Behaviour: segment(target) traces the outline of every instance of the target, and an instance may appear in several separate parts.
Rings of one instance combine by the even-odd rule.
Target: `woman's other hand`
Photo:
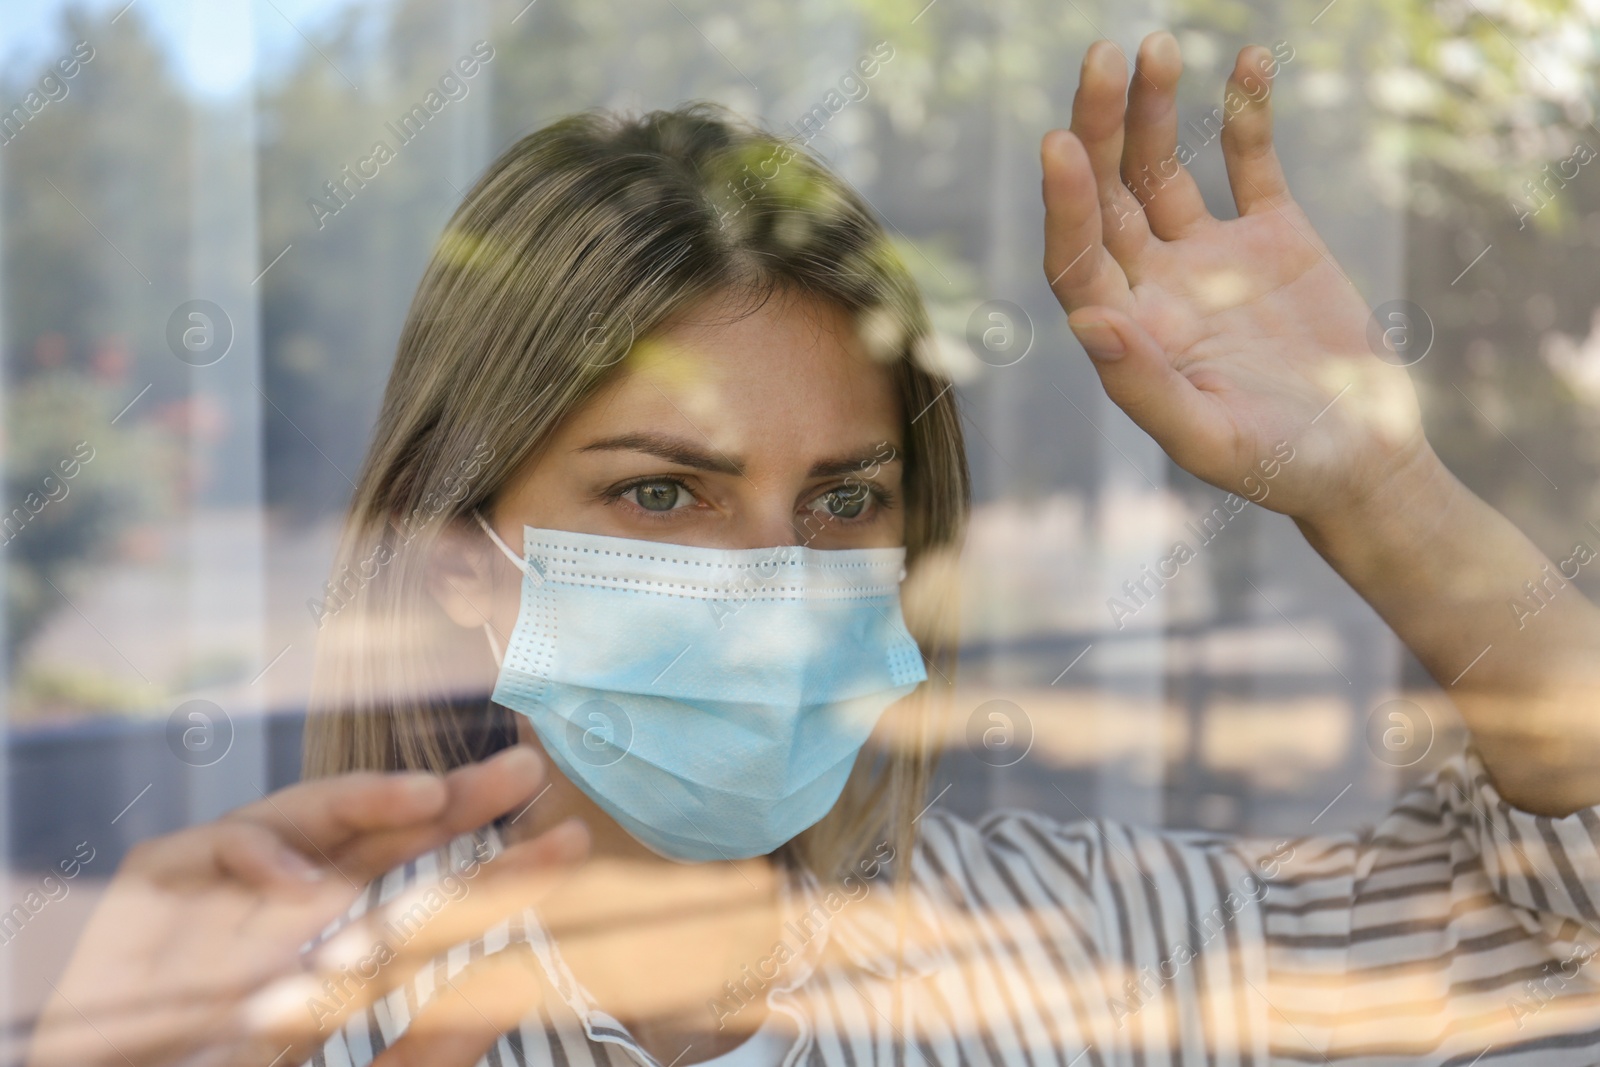
[[[196,1064],[260,1067],[300,1063],[353,1013],[396,987],[432,957],[526,907],[588,853],[588,831],[574,820],[455,873],[454,890],[419,912],[409,894],[385,903],[307,954],[301,948],[347,910],[368,884],[392,868],[529,803],[545,778],[541,757],[521,746],[445,775],[354,773],[294,785],[212,822],[139,844],[114,876],[39,1020],[27,1062],[33,1067]]]

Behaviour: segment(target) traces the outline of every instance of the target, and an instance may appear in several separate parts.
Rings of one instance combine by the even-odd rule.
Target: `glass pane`
[[[1038,142],[1070,121],[1085,51],[1106,37],[1132,57],[1146,33],[1169,28],[1183,51],[1176,154],[1219,220],[1236,216],[1221,128],[1239,110],[1222,89],[1239,48],[1254,41],[1273,53],[1275,145],[1296,204],[1288,229],[1375,309],[1366,334],[1374,360],[1407,368],[1431,445],[1459,481],[1522,529],[1554,565],[1496,600],[1521,634],[1568,588],[1591,593],[1600,337],[1588,270],[1600,241],[1593,6],[1562,0],[1520,5],[1346,0],[1295,8],[1247,0],[902,2],[634,0],[109,0],[0,3],[0,331],[3,340],[5,819],[7,913],[0,912],[0,967],[12,1057],[20,1053],[108,881],[136,844],[207,822],[300,780],[318,644],[388,562],[335,565],[413,303],[436,249],[471,258],[457,208],[517,139],[586,108],[635,113],[709,100],[813,153],[861,195],[927,306],[927,368],[956,398],[974,496],[963,549],[928,585],[953,594],[959,637],[924,810],[971,822],[1016,809],[1068,826],[1087,820],[1272,842],[1357,831],[1385,819],[1405,791],[1459,760],[1470,739],[1452,695],[1274,500],[1274,479],[1296,462],[1291,440],[1229,490],[1186,471],[1108,395],[1045,277]],[[1183,279],[1184,301],[1246,307],[1247,267],[1282,250],[1239,246]],[[475,633],[440,675],[482,705],[497,673]],[[1523,907],[1558,942],[1595,917]],[[1518,1010],[1502,989],[1493,1032],[1511,1044]],[[1568,880],[1593,895],[1598,872],[1578,865]],[[1550,751],[1587,751],[1577,726]],[[1331,463],[1308,439],[1300,463]],[[1181,195],[1160,177],[1148,199]]]

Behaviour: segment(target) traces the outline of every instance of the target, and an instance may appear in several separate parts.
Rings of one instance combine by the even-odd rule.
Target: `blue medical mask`
[[[920,650],[904,624],[899,598],[904,548],[822,551],[800,546],[723,550],[524,527],[524,554],[518,555],[477,515],[480,524],[524,575],[518,619],[503,655],[485,626],[500,669],[492,700],[529,718],[547,753],[563,773],[638,840],[663,857],[689,862],[764,856],[820,820],[838,800],[858,753],[884,710],[926,678]]]

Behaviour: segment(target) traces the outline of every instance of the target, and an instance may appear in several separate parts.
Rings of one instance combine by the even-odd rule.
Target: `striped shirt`
[[[1501,1066],[1600,1064],[1600,808],[1553,819],[1516,810],[1501,799],[1471,751],[1404,796],[1376,829],[1359,834],[1274,841],[1134,828],[1103,821],[1061,823],[1031,812],[999,811],[973,823],[932,810],[922,817],[911,869],[910,908],[897,945],[886,876],[858,881],[859,894],[830,893],[805,871],[792,871],[783,884],[785,966],[748,969],[724,1010],[758,994],[798,1032],[780,1067],[949,1067],[992,1064],[1007,1067],[1262,1067],[1269,1064]],[[354,1014],[309,1062],[318,1067],[364,1065],[398,1036],[438,989],[483,956],[526,942],[549,986],[543,1004],[500,1038],[480,1064],[501,1067],[662,1067],[577,982],[532,908],[450,952],[366,1011]],[[488,826],[373,882],[347,919],[429,884],[441,871],[502,847]]]

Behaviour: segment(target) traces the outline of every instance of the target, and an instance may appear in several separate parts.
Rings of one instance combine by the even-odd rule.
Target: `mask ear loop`
[[[525,559],[520,555],[512,550],[488,523],[479,511],[475,509],[472,513],[473,518],[505,556],[525,575],[529,575],[530,569]]]
[[[482,627],[498,670],[503,666],[503,655],[502,650],[494,635],[492,628],[486,619]]]
[[[522,557],[518,556],[486,521],[479,511],[475,509],[472,513],[474,519],[505,556],[527,577],[534,578],[535,574]],[[483,624],[483,629],[498,670],[503,666],[503,651],[487,618]]]

